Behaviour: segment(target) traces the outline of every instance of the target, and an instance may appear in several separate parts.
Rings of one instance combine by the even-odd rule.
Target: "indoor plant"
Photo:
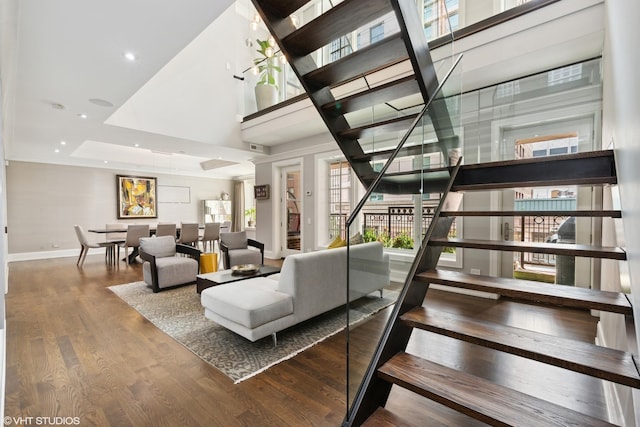
[[[255,225],[255,220],[256,208],[252,207],[245,210],[245,217],[248,217],[248,226],[250,227],[254,227]]]
[[[261,55],[254,59],[254,72],[259,75],[259,79],[256,85],[255,89],[257,109],[261,110],[277,103],[278,94],[277,75],[282,69],[277,65],[278,59],[274,53],[274,49],[270,41],[257,39],[259,48],[257,51]]]

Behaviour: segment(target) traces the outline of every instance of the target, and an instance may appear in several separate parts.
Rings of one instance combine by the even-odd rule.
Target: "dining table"
[[[127,233],[127,227],[121,229],[111,228],[97,228],[89,229],[86,231],[93,233],[101,234],[122,233]],[[133,247],[132,251],[129,255],[129,263],[134,262],[139,253],[138,247]],[[150,236],[155,235],[156,231],[156,227],[150,227],[149,230]],[[179,238],[180,234],[180,229],[179,225],[176,229],[176,237]],[[124,243],[124,240],[115,240],[116,244]],[[204,229],[204,225],[200,225],[198,229]],[[126,257],[121,260],[126,261]]]

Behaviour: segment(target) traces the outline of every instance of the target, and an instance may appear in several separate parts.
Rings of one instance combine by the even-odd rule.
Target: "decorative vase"
[[[269,107],[276,104],[278,100],[278,91],[276,87],[271,85],[261,84],[263,85],[255,85],[255,92],[257,108],[258,111]]]

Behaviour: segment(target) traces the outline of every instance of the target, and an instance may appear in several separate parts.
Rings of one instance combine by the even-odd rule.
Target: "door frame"
[[[271,206],[272,210],[273,226],[271,231],[272,235],[273,251],[275,257],[280,258],[285,256],[283,237],[282,233],[284,220],[283,215],[283,196],[281,175],[284,169],[295,167],[299,168],[300,172],[300,177],[301,187],[304,187],[304,177],[303,158],[294,158],[272,163],[272,201]],[[300,231],[301,229],[301,248],[304,248],[304,221],[301,220]],[[303,210],[304,206],[301,206],[301,211]]]
[[[556,124],[564,121],[569,122],[586,118],[591,119],[592,127],[591,141],[579,141],[578,151],[585,151],[585,147],[591,150],[598,149],[595,142],[601,139],[601,101],[586,103],[576,107],[565,107],[548,111],[522,115],[505,119],[496,120],[491,122],[492,161],[503,160],[507,147],[504,138],[505,130],[511,128],[522,128],[539,126],[545,123]],[[509,252],[490,251],[490,276],[501,276],[505,274],[504,267],[508,263],[513,270],[513,254]],[[492,217],[490,221],[490,233],[491,239],[504,240],[503,217]],[[492,191],[490,195],[490,205],[492,210],[500,210],[504,209],[505,190],[501,191]],[[588,209],[592,202],[592,198],[579,189],[578,200],[579,208]],[[592,287],[594,278],[592,274],[590,279]],[[593,265],[592,267],[587,270],[593,270]],[[577,284],[579,279],[576,275]]]

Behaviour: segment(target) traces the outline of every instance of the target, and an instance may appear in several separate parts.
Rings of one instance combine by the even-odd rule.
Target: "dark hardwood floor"
[[[159,330],[106,288],[111,285],[141,280],[141,265],[106,267],[102,255],[88,256],[83,269],[76,268],[75,258],[17,262],[9,264],[9,290],[6,300],[7,334],[7,378],[5,415],[13,417],[79,417],[80,425],[115,426],[340,426],[345,412],[345,334],[339,334],[264,372],[237,385]],[[455,367],[463,367],[476,374],[601,418],[606,418],[601,382],[581,375],[462,343],[420,331],[412,338],[408,351],[428,354],[434,361]],[[564,336],[593,341],[596,319],[580,310],[554,310],[532,305],[523,306],[511,300],[494,301],[430,290],[426,304],[454,312],[474,313],[487,320],[499,319],[513,326],[528,326],[543,332],[552,330]],[[393,389],[387,407],[401,415],[408,424],[465,426],[482,424],[434,403],[423,400],[401,389]],[[358,326],[351,334],[352,343],[367,349],[353,348],[352,355],[369,350],[376,344],[370,337],[379,333],[389,309]],[[364,370],[367,361],[361,360],[354,368]]]

